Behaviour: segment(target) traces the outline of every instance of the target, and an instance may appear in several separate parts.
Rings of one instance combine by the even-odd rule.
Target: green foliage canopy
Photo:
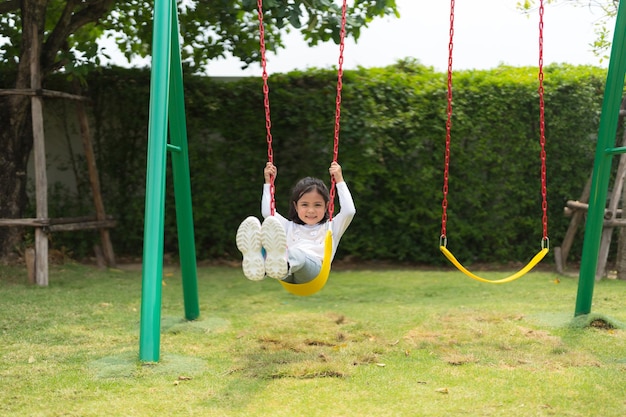
[[[68,71],[86,70],[99,63],[105,54],[95,41],[105,37],[112,37],[128,59],[150,56],[153,29],[152,20],[153,2],[140,0],[119,1],[115,0],[93,0],[87,1],[65,0],[39,0],[40,6],[45,9],[44,40],[44,53],[47,57],[46,65],[51,69],[64,68]],[[258,21],[257,0],[222,0],[218,1],[178,0],[178,6],[182,43],[183,63],[197,71],[202,72],[207,63],[216,58],[231,54],[241,60],[244,66],[259,60]],[[341,17],[341,5],[329,0],[293,0],[289,1],[267,0],[263,4],[268,50],[277,50],[283,46],[282,35],[293,30],[299,31],[310,45],[331,40],[338,42]],[[7,63],[16,63],[22,52],[22,4],[32,3],[36,0],[27,0],[23,2],[9,0],[0,3],[0,61]],[[367,26],[373,19],[387,15],[399,16],[394,0],[357,0],[350,3],[347,11],[346,34],[358,39],[362,28]]]
[[[599,11],[600,17],[594,22],[594,30],[596,37],[590,46],[595,55],[599,57],[601,62],[609,59],[608,53],[609,53],[612,41],[611,36],[613,32],[612,26],[617,13],[617,8],[619,4],[619,0],[546,0],[544,4],[565,4],[574,7],[585,7],[590,9],[590,13],[593,11]],[[525,12],[529,12],[537,6],[538,0],[523,0],[517,2],[517,7]]]

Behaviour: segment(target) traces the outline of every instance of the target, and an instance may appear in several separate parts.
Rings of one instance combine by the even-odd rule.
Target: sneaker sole
[[[288,268],[286,257],[286,251],[287,245],[285,232],[279,220],[273,217],[269,217],[264,220],[261,230],[261,236],[262,244],[266,252],[265,267],[266,274],[271,278],[282,279],[287,276]]]
[[[237,231],[236,240],[237,247],[243,255],[242,267],[244,275],[250,280],[255,281],[262,280],[265,276],[265,267],[262,253],[261,236],[261,225],[258,219],[254,217],[249,217],[242,222]]]

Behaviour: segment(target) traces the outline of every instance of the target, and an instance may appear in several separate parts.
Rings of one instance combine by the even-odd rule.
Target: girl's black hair
[[[305,177],[297,182],[293,188],[289,204],[289,211],[288,218],[295,223],[300,224],[305,224],[298,216],[296,208],[296,204],[303,195],[312,191],[315,191],[321,195],[325,202],[327,208],[330,200],[329,190],[323,181],[319,179],[311,177]],[[323,223],[329,220],[329,214],[326,209],[323,219],[318,223]]]

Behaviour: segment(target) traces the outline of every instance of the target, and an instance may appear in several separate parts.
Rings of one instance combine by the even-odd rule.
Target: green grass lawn
[[[185,323],[179,270],[168,269],[164,272],[160,362],[143,364],[138,361],[141,300],[141,273],[136,270],[100,270],[82,265],[68,264],[51,268],[49,288],[28,286],[23,268],[0,267],[0,416],[481,416],[626,416],[626,334],[621,323],[626,323],[626,281],[606,280],[596,284],[592,315],[574,320],[577,280],[543,272],[532,273],[505,285],[482,284],[451,270],[384,270],[334,271],[324,290],[311,297],[294,297],[273,281],[249,282],[238,268],[204,267],[199,269],[200,319]],[[486,272],[482,274],[494,280],[507,273]]]

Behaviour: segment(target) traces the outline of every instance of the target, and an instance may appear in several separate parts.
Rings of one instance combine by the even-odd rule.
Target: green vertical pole
[[[143,257],[142,264],[142,289],[139,360],[153,362],[159,361],[161,308],[161,291],[162,279],[166,162],[167,134],[167,110],[169,98],[169,86],[171,51],[171,40],[172,8],[167,0],[155,0],[154,12],[153,37],[148,136],[148,145]]]
[[[185,318],[190,321],[199,318],[199,309],[195,244],[191,192],[184,96],[182,66],[178,38],[179,32],[176,0],[171,0],[172,14],[174,18],[171,27],[172,48],[171,61],[170,95],[169,112],[171,149],[177,222],[178,237],[185,311]]]
[[[621,1],[618,10],[606,82],[594,164],[588,214],[586,223],[575,313],[576,316],[590,313],[604,217],[610,176],[613,153],[609,150],[615,146],[615,136],[624,86],[624,79],[626,71],[626,1]]]

